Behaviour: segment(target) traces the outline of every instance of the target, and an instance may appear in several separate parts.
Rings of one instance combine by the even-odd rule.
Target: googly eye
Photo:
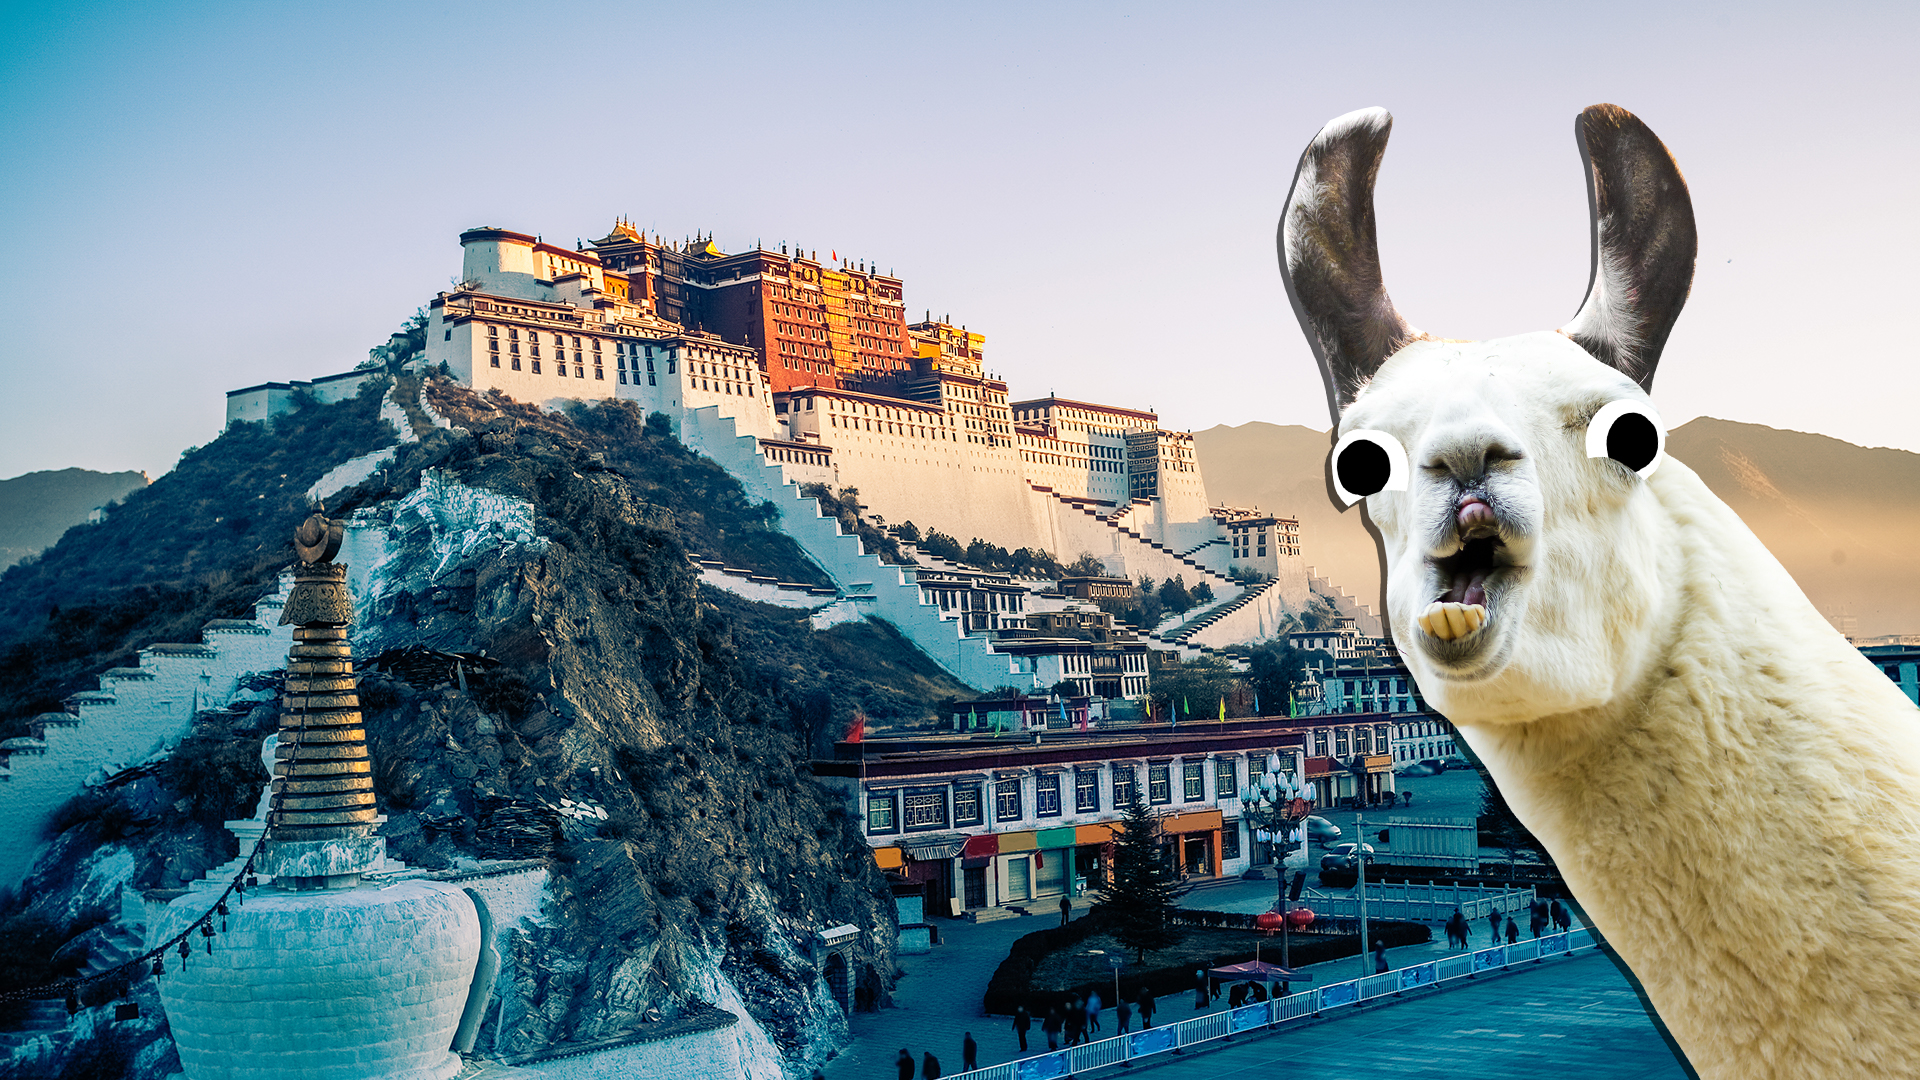
[[[1405,450],[1394,436],[1384,431],[1369,429],[1359,429],[1347,433],[1338,440],[1331,456],[1333,480],[1336,492],[1346,505],[1350,506],[1362,498],[1384,490],[1405,491],[1409,485],[1409,469]]]
[[[1589,458],[1610,458],[1642,477],[1647,477],[1656,469],[1664,453],[1665,431],[1657,413],[1645,400],[1619,399],[1609,403],[1599,410],[1589,423],[1586,436],[1586,448]]]

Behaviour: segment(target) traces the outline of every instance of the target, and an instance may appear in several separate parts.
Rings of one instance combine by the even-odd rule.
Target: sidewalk
[[[929,1050],[938,1058],[944,1075],[961,1072],[963,1036],[970,1031],[979,1045],[978,1064],[983,1067],[1022,1057],[1009,1017],[982,1015],[985,987],[1015,939],[1060,923],[1056,912],[978,924],[957,920],[937,920],[941,943],[928,954],[900,956],[899,967],[906,972],[894,990],[894,1007],[874,1013],[854,1013],[849,1021],[852,1037],[846,1049],[823,1069],[829,1080],[893,1080],[899,1049],[911,1051],[918,1063]],[[1267,880],[1212,886],[1189,894],[1182,906],[1219,910],[1263,911],[1272,907],[1274,882]],[[1443,927],[1433,925],[1434,942],[1388,950],[1388,962],[1396,969],[1461,951],[1447,948]],[[1372,974],[1371,960],[1354,957],[1303,968],[1319,986]],[[1161,997],[1156,1022],[1165,1023],[1225,1009],[1228,996],[1222,991],[1206,1009],[1194,1010],[1192,993]],[[1098,1038],[1117,1032],[1111,1002],[1107,1001]],[[1262,951],[1263,957],[1279,963],[1281,942],[1277,934]],[[1044,1050],[1047,1043],[1036,1022],[1027,1053]],[[1485,948],[1485,922],[1473,926],[1472,948]],[[1083,917],[1090,905],[1089,898],[1075,899],[1074,918]]]

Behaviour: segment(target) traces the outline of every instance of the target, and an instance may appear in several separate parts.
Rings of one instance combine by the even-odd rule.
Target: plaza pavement
[[[1523,966],[1513,972],[1341,1013],[1304,1027],[1220,1043],[1130,1071],[1221,1079],[1260,1070],[1272,1075],[1276,1056],[1285,1055],[1287,1080],[1380,1075],[1406,1080],[1430,1077],[1537,1080],[1554,1072],[1584,1080],[1681,1080],[1691,1074],[1675,1060],[1629,984],[1606,956],[1588,955]],[[963,1035],[974,1034],[982,1067],[1022,1057],[1009,1017],[982,1015],[984,988],[1015,939],[1058,923],[1058,911],[979,924],[958,920],[935,920],[942,942],[927,954],[903,956],[892,1008],[851,1016],[851,1043],[823,1069],[828,1080],[893,1080],[898,1050],[907,1048],[918,1061],[931,1050],[947,1076],[961,1072]],[[1414,805],[1390,812],[1406,816],[1472,816],[1479,806],[1479,777],[1465,770],[1400,782],[1415,793]],[[1257,912],[1271,909],[1276,882],[1270,879],[1211,884],[1187,894],[1183,906],[1216,910]],[[1389,950],[1388,961],[1396,968],[1449,954],[1443,930],[1435,923],[1430,943]],[[1319,985],[1344,981],[1370,972],[1358,957],[1308,967]],[[1163,1024],[1200,1015],[1189,996],[1163,996],[1156,1019]],[[1487,926],[1483,920],[1472,924],[1471,948],[1487,947]],[[1108,1001],[1098,1038],[1115,1033],[1112,1003]],[[1353,812],[1327,814],[1351,838]],[[1029,1036],[1029,1052],[1046,1047],[1037,1025]],[[1086,912],[1091,898],[1075,898],[1075,918]],[[1388,812],[1369,813],[1370,832]],[[1278,963],[1280,944],[1275,938],[1270,959]],[[1223,993],[1206,1012],[1226,1007]]]

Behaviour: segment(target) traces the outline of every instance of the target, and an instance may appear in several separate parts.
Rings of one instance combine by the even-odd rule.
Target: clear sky
[[[0,88],[0,220],[11,256],[0,262],[0,477],[63,466],[165,472],[183,449],[218,434],[227,389],[348,370],[459,271],[459,231],[494,224],[566,242],[603,235],[617,214],[672,238],[710,231],[725,250],[784,242],[864,260],[904,277],[909,313],[945,315],[985,334],[988,362],[1018,397],[1057,393],[1158,410],[1172,428],[1264,421],[1327,426],[1324,395],[1277,276],[1274,227],[1298,154],[1325,119],[1362,106],[1385,105],[1397,119],[1378,194],[1388,289],[1413,325],[1447,337],[1483,338],[1554,327],[1573,314],[1588,281],[1588,223],[1572,120],[1582,106],[1607,100],[1635,111],[1668,143],[1691,183],[1702,245],[1692,298],[1666,353],[1654,396],[1671,426],[1704,414],[1920,451],[1915,338],[1920,4],[1391,4],[499,5],[481,4],[7,4]]]

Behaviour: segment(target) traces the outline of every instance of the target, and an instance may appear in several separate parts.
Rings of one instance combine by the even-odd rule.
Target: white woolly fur
[[[1392,633],[1428,701],[1457,725],[1524,823],[1546,844],[1590,918],[1624,958],[1702,1078],[1737,1080],[1920,1076],[1920,711],[1828,624],[1751,532],[1686,466],[1669,459],[1647,477],[1585,453],[1585,421],[1611,400],[1645,397],[1636,385],[1557,332],[1479,343],[1417,341],[1390,357],[1342,416],[1341,428],[1390,431],[1410,455],[1411,488],[1365,499],[1385,545]],[[1453,512],[1475,459],[1514,568],[1488,580],[1489,624],[1466,642],[1442,642],[1421,631],[1416,618],[1444,588],[1429,560],[1451,554]]]

